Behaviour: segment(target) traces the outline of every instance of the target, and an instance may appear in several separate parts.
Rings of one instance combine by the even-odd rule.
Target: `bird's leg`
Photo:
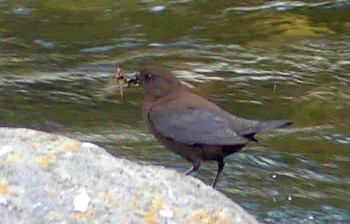
[[[199,169],[200,165],[200,160],[195,161],[193,163],[193,167],[189,169],[185,172],[185,175],[189,175],[194,172],[195,172]]]
[[[211,185],[214,189],[216,185],[216,183],[219,177],[222,172],[225,165],[225,164],[222,158],[218,160],[218,169],[215,177]]]

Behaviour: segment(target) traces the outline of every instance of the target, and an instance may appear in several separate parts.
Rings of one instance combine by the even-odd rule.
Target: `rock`
[[[165,11],[166,9],[166,7],[165,6],[157,5],[159,6],[155,6],[150,9],[150,12],[155,13],[160,13]]]
[[[250,215],[242,208],[230,200],[221,193],[204,184],[199,180],[164,168],[148,165],[142,165],[112,156],[103,149],[91,143],[83,143],[62,136],[26,129],[0,128],[0,215],[2,224],[21,223],[164,223],[258,223],[256,219]]]
[[[50,41],[46,41],[38,39],[35,39],[34,42],[36,44],[40,47],[42,48],[51,49],[56,47],[56,43]]]

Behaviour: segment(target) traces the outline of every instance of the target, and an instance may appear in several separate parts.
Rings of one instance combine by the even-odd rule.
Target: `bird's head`
[[[154,66],[150,66],[143,69],[136,74],[136,82],[142,87],[144,91],[146,96],[157,98],[165,96],[170,94],[181,88],[181,83],[178,78],[174,75],[167,69],[163,67]]]

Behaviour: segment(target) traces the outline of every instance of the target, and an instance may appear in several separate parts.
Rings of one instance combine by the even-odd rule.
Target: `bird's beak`
[[[138,72],[133,72],[131,73],[127,73],[123,75],[123,79],[125,84],[127,84],[127,87],[138,85],[140,81],[140,73]]]

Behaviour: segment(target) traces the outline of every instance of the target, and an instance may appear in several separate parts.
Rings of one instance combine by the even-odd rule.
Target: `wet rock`
[[[186,176],[175,171],[149,165],[142,165],[112,156],[103,149],[93,144],[80,142],[61,136],[25,129],[0,128],[0,211],[1,223],[164,223],[258,223],[255,218],[250,215],[239,206],[220,193],[195,178]]]
[[[166,7],[161,5],[157,5],[159,6],[155,6],[150,9],[150,12],[155,13],[161,13],[165,11],[166,9]]]
[[[26,15],[32,12],[33,10],[33,9],[25,7],[20,7],[12,10],[13,14],[18,15]]]
[[[117,46],[113,45],[106,45],[108,46],[102,46],[98,47],[86,48],[79,51],[82,53],[102,53],[111,51],[117,48]]]
[[[36,44],[40,47],[42,48],[51,49],[55,47],[56,47],[56,43],[48,41],[41,40],[39,39],[35,39],[34,42]]]

